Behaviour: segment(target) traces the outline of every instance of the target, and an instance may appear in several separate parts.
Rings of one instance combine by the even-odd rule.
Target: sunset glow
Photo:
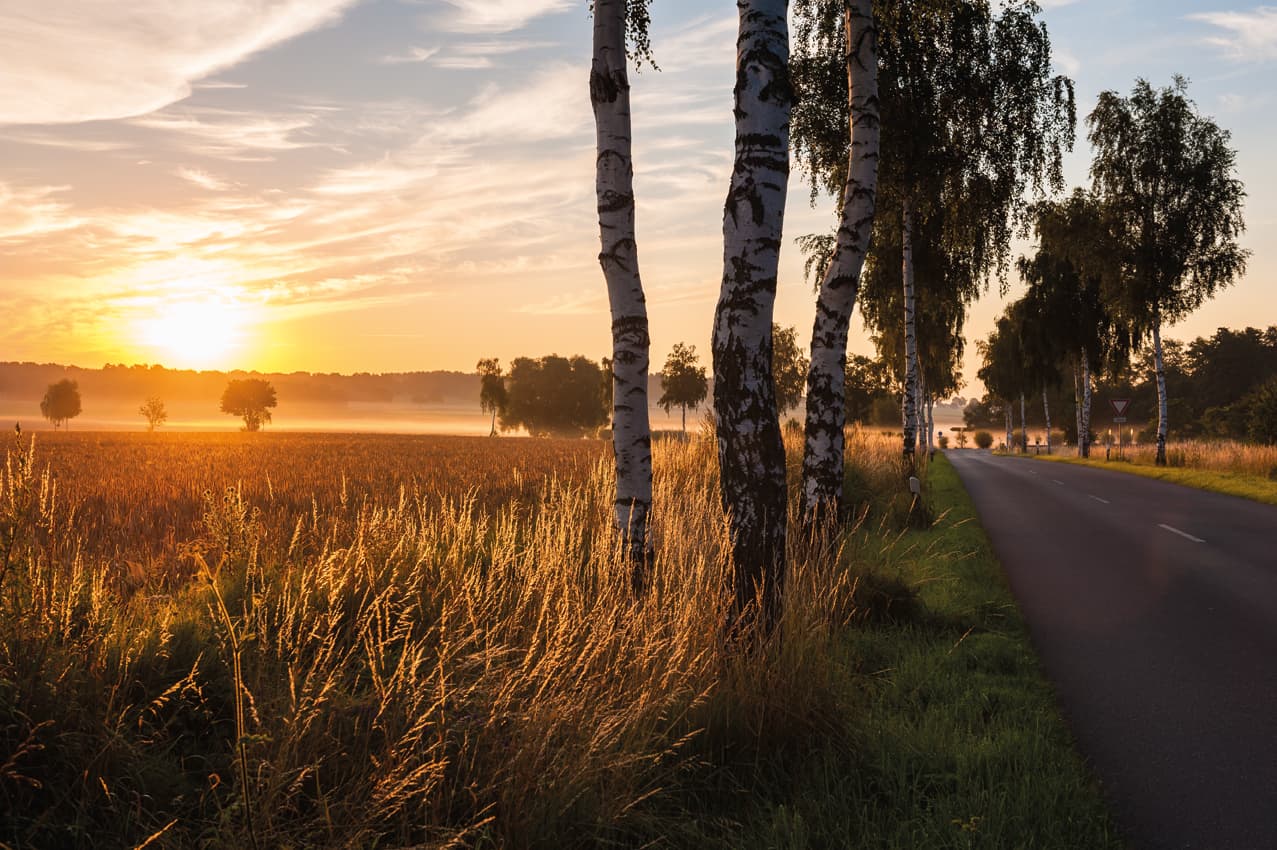
[[[140,322],[140,342],[154,352],[153,360],[182,368],[204,369],[221,367],[243,343],[246,313],[243,308],[218,300],[176,302],[158,308],[156,315]]]
[[[0,87],[15,94],[0,107],[0,358],[68,363],[159,362],[173,366],[350,372],[472,368],[479,357],[582,353],[596,359],[610,351],[610,317],[598,257],[592,118],[588,96],[590,22],[585,3],[564,1],[418,0],[412,2],[245,0],[226,14],[190,0],[137,0],[125,13],[110,4],[77,3],[75,15],[0,9]],[[1270,82],[1277,49],[1272,13],[1222,0],[1097,5],[1093,0],[1042,0],[1057,68],[1077,81],[1078,144],[1066,162],[1066,181],[1085,186],[1090,159],[1084,119],[1102,90],[1128,91],[1138,75],[1162,86],[1182,72],[1200,109],[1231,131],[1248,195],[1244,244],[1254,251],[1246,277],[1165,335],[1180,339],[1277,319],[1269,284],[1277,273],[1277,175],[1267,151],[1277,124]],[[736,9],[730,4],[690,0],[653,4],[651,40],[660,69],[632,77],[637,223],[655,369],[678,341],[706,352],[722,269],[722,209],[731,163]],[[807,332],[815,302],[794,238],[831,229],[835,201],[821,196],[812,207],[798,167],[793,168],[775,319]],[[1020,289],[1013,270],[1005,299],[994,284],[970,312],[964,373],[971,382],[978,366],[975,344]],[[870,355],[874,346],[857,317],[850,335],[851,351]]]

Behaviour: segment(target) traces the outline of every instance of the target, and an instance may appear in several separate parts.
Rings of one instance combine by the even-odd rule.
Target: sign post
[[[1120,460],[1124,457],[1123,449],[1124,441],[1124,436],[1122,427],[1127,421],[1126,413],[1130,404],[1130,399],[1110,399],[1110,404],[1114,412],[1113,423],[1118,426],[1118,433],[1119,439],[1118,444],[1119,454],[1118,454]]]

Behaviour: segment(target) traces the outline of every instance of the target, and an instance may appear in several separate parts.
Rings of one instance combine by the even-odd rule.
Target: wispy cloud
[[[1250,11],[1231,11],[1190,14],[1187,19],[1203,22],[1223,30],[1224,34],[1207,37],[1206,42],[1222,49],[1232,58],[1239,61],[1262,62],[1277,59],[1277,7],[1262,6]]]
[[[412,64],[426,62],[439,52],[439,47],[427,48],[415,46],[402,53],[388,55],[381,57],[379,61],[383,64]]]
[[[211,4],[200,0],[132,0],[120,3],[50,0],[40,3],[7,3],[0,6],[0,92],[0,123],[52,124],[144,115],[187,97],[196,81],[234,65],[250,55],[337,19],[355,0],[228,0]]]
[[[314,113],[273,114],[258,112],[240,112],[223,109],[172,107],[165,110],[129,120],[132,126],[184,137],[186,141],[184,148],[189,152],[224,159],[255,160],[269,159],[273,154],[317,144],[315,140],[301,139],[300,134],[316,122]]]
[[[211,191],[224,191],[230,187],[226,182],[215,177],[206,171],[200,169],[181,167],[175,172],[178,177],[199,187]]]
[[[427,22],[432,29],[439,29],[460,33],[497,33],[510,32],[523,28],[534,19],[547,15],[563,12],[573,8],[579,8],[580,4],[571,0],[443,0],[445,8],[430,15]]]

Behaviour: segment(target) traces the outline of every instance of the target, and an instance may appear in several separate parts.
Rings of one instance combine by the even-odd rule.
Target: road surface
[[[1033,640],[1081,749],[1101,779],[1116,819],[1134,848],[1277,849],[1277,507],[1117,472],[960,450],[947,453],[975,503],[1031,631]]]

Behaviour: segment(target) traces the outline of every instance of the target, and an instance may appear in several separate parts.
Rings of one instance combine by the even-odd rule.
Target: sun
[[[147,345],[162,352],[174,367],[207,369],[225,365],[225,359],[240,346],[244,330],[245,318],[243,310],[235,305],[221,300],[206,300],[173,302],[158,308],[156,314],[142,323],[142,341]]]

